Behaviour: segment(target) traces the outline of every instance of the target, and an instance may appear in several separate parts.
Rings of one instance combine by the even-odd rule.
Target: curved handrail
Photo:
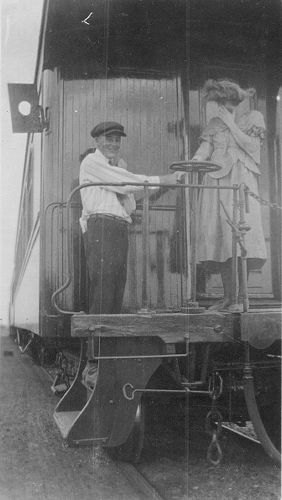
[[[82,184],[73,189],[69,195],[66,204],[66,216],[67,238],[67,251],[66,255],[67,265],[67,278],[63,285],[54,292],[51,297],[51,302],[54,308],[61,314],[69,315],[80,314],[85,314],[85,311],[70,311],[62,309],[57,303],[56,299],[71,283],[73,279],[73,276],[70,263],[72,259],[72,246],[70,226],[70,209],[71,201],[73,197],[76,193],[82,189],[93,186],[99,186],[103,187],[108,186],[142,186],[145,188],[149,183],[95,183],[88,183]],[[159,183],[151,184],[150,182],[150,187],[158,187],[162,185]],[[166,185],[169,187],[175,187],[175,183],[170,185]]]

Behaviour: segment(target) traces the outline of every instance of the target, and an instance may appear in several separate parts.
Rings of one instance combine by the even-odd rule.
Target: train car
[[[144,437],[144,409],[150,407],[149,400],[167,395],[189,402],[189,408],[201,399],[206,410],[206,424],[211,436],[210,460],[220,461],[219,431],[223,420],[243,425],[249,419],[267,452],[275,460],[280,460],[281,278],[281,112],[282,82],[279,64],[280,4],[274,0],[245,0],[239,3],[228,0],[90,0],[45,0],[35,78],[32,84],[9,84],[13,131],[28,133],[20,206],[10,307],[11,332],[23,352],[29,348],[42,364],[56,356],[59,366],[53,387],[65,386],[66,391],[56,407],[54,416],[64,439],[75,445],[92,443],[104,446],[121,459],[138,460]],[[261,206],[267,250],[267,261],[260,271],[253,271],[245,290],[243,312],[212,312],[206,308],[223,292],[217,275],[206,275],[197,260],[196,236],[202,222],[197,215],[198,198],[205,172],[218,166],[208,163],[191,163],[201,132],[213,110],[202,102],[201,89],[206,79],[228,77],[256,90],[254,95],[239,106],[239,114],[251,109],[260,109],[266,120],[267,135],[262,151],[260,196],[255,199]],[[122,312],[118,315],[88,315],[88,279],[79,220],[81,210],[79,176],[80,155],[93,145],[89,132],[96,123],[113,119],[124,125],[128,136],[122,147],[122,154],[132,172],[155,175],[181,169],[186,181],[152,196],[145,184],[129,231],[128,274]],[[234,186],[232,192],[241,216],[230,221],[230,237],[233,242],[233,270],[244,248],[244,218],[248,203],[244,186]],[[95,386],[92,391],[83,386],[81,377],[89,348],[97,360],[98,372]],[[233,280],[234,301],[236,302],[236,280]]]

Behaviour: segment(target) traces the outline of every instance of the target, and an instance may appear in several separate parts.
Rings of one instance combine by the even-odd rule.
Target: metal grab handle
[[[73,279],[73,275],[71,267],[72,257],[71,224],[70,226],[70,209],[73,196],[82,189],[91,187],[92,186],[131,186],[148,187],[148,183],[142,183],[138,182],[132,183],[127,182],[123,183],[112,183],[93,182],[82,184],[73,189],[69,195],[66,204],[66,220],[67,238],[66,261],[66,280],[59,288],[54,291],[51,297],[51,302],[55,310],[59,313],[64,315],[85,314],[84,311],[75,311],[62,309],[57,303],[57,299],[60,294],[69,287]],[[217,170],[222,167],[218,165],[208,162],[185,161],[183,162],[175,162],[169,167],[176,170],[181,170],[181,165],[184,172],[184,164],[193,166],[194,172],[203,172],[209,170],[202,170],[198,168],[200,166],[209,166]],[[184,184],[174,184],[164,185],[167,187],[182,189],[189,188],[204,189],[213,189],[222,190],[220,189],[234,190],[234,186],[207,186],[186,183]],[[162,183],[150,183],[150,187],[161,187]],[[64,205],[64,203],[59,202],[55,204]],[[195,167],[197,165],[197,170]]]
[[[219,170],[222,169],[222,166],[213,162],[207,161],[203,161],[189,160],[187,161],[181,161],[173,162],[169,167],[169,169],[173,171],[192,172],[198,172],[203,173],[210,172],[214,172]]]

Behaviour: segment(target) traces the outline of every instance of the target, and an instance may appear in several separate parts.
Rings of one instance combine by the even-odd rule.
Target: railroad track
[[[240,438],[244,439],[249,442],[259,446],[260,448],[261,446],[261,444],[258,439],[255,438],[254,435],[250,435],[248,432],[248,431],[239,430],[240,428],[235,428],[231,426],[228,424],[223,424],[222,427],[224,430],[234,435],[234,436],[238,436]],[[246,428],[241,428],[243,429],[245,429]]]
[[[229,477],[231,464],[237,470],[242,467],[242,460],[245,464],[241,474],[250,467],[252,477],[262,464],[268,463],[268,459],[260,443],[255,437],[251,426],[242,428],[224,423],[219,443],[223,452],[223,459],[219,466],[214,466],[209,463],[206,457],[210,438],[205,432],[203,426],[196,420],[195,427],[189,428],[190,437],[182,435],[183,428],[175,428],[173,432],[163,427],[154,434],[154,424],[149,429],[149,437],[140,463],[135,465],[123,462],[118,462],[109,457],[105,449],[101,450],[102,454],[111,467],[114,467],[130,486],[139,500],[199,500],[199,490],[205,491],[203,498],[209,493],[209,480],[203,481],[202,475],[204,470],[206,476],[212,481],[216,478],[223,476]],[[276,480],[275,473],[264,472],[266,481],[272,482]],[[53,380],[51,371],[43,368],[49,380]],[[185,438],[187,442],[178,453],[180,443]],[[269,461],[268,468],[272,469],[273,465]],[[218,488],[222,488],[221,481]],[[157,416],[158,423],[157,428],[160,423]]]
[[[183,500],[185,498],[190,498],[190,493],[186,492],[183,496],[183,489],[178,495],[176,491],[171,492],[170,488],[166,488],[166,493],[163,493],[165,489],[157,486],[160,486],[158,482],[158,474],[154,475],[156,479],[151,482],[148,480],[145,473],[140,472],[140,466],[121,462],[115,462],[115,465],[134,489],[139,496],[140,494],[140,500],[171,500],[172,497],[175,500],[179,499]],[[255,452],[255,454],[259,453],[263,454],[264,452],[262,447],[259,441],[250,435],[247,435],[246,432],[236,429],[224,424],[223,426],[223,432],[228,434],[232,439],[239,440],[240,444],[251,453]],[[187,463],[187,469],[186,473],[187,477],[187,481],[183,478],[183,482],[188,482],[188,470],[193,468],[193,464],[189,467]],[[210,467],[207,461],[207,468]],[[169,463],[167,466],[169,472]],[[220,470],[220,464],[217,470]],[[153,463],[151,467],[155,467]]]
[[[239,428],[233,428],[228,425],[223,424],[222,427],[223,427],[223,431],[236,439],[244,449],[247,449],[249,453],[253,453],[264,456],[265,452],[259,440],[254,437],[255,436],[249,435],[248,435],[246,431],[238,429]]]
[[[161,496],[155,487],[147,480],[145,476],[138,471],[138,468],[131,464],[123,462],[115,462],[115,465],[117,468],[123,475],[134,489],[139,496],[140,496],[140,500],[167,500],[162,496]]]

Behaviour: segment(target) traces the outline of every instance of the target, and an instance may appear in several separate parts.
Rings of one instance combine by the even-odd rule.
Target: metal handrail
[[[83,311],[73,311],[62,309],[57,303],[57,297],[65,290],[69,287],[73,279],[73,275],[71,267],[72,256],[72,249],[70,217],[70,213],[71,201],[76,193],[83,189],[91,187],[105,187],[109,186],[113,187],[138,186],[143,186],[145,191],[145,199],[143,202],[143,216],[145,221],[149,211],[149,188],[156,187],[163,187],[177,189],[185,189],[190,188],[198,190],[207,189],[226,190],[230,190],[234,192],[238,192],[240,188],[238,185],[230,186],[206,186],[201,184],[181,183],[173,184],[147,183],[149,182],[139,183],[110,183],[94,182],[82,184],[73,189],[69,195],[66,204],[67,249],[66,256],[67,280],[51,295],[51,301],[54,308],[61,314],[67,315],[82,314],[86,313]],[[147,307],[147,298],[145,289],[147,286],[147,262],[145,262],[148,256],[148,242],[143,242],[144,249],[146,245],[146,259],[143,258],[143,278],[142,282],[143,286],[142,299],[143,304]],[[244,204],[245,196],[244,192],[245,188],[242,184],[240,199],[240,224],[244,217]],[[233,238],[240,244],[238,237],[238,230],[240,234],[240,240],[244,241],[244,236],[236,226],[236,221],[235,221],[236,230],[232,226]],[[147,223],[146,228],[143,232],[143,238],[148,238],[148,234],[149,228]],[[247,310],[247,301],[245,301],[244,310]],[[233,265],[235,266],[234,261],[233,257]],[[64,203],[60,203],[60,205],[64,205]]]

